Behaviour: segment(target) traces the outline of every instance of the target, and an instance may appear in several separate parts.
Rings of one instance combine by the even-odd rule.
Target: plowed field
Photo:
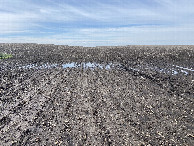
[[[33,44],[0,44],[0,52],[12,54],[13,58],[3,59],[0,60],[0,145],[35,145],[111,145],[192,145],[194,142],[194,79],[194,46],[129,46],[107,47],[81,47]]]

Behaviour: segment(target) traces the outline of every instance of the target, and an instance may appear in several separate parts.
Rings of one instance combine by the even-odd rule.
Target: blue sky
[[[0,43],[37,43],[71,45],[91,46],[124,45],[194,45],[194,0],[0,0]]]

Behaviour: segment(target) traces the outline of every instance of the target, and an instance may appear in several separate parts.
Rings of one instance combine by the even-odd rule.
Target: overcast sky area
[[[81,46],[98,46],[133,45],[194,45],[194,0],[0,0],[0,43],[32,43],[55,44]]]

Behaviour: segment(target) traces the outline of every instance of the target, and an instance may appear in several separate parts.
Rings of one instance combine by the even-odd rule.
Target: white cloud
[[[71,32],[62,34],[51,35],[43,37],[18,37],[4,38],[0,38],[0,42],[10,42],[10,40],[13,42],[17,43],[18,42],[27,43],[31,42],[32,43],[47,43],[73,45],[89,46],[110,45],[110,46],[115,45],[153,45],[157,44],[160,45],[164,44],[169,45],[187,45],[187,44],[191,45],[193,44],[194,36],[193,37],[194,29],[190,29],[194,26],[190,26],[190,28],[186,28],[187,27],[181,26],[177,27],[155,26],[142,26],[134,27],[136,26],[132,27],[116,28],[101,29],[103,28],[95,29],[80,29],[72,30]]]
[[[125,0],[104,3],[97,1],[93,1],[93,5],[74,5],[61,0],[60,3],[50,0],[37,1],[29,0],[0,0],[0,42],[36,42],[43,43],[52,42],[58,44],[74,44],[81,45],[86,43],[90,46],[100,45],[123,44],[154,44],[154,42],[157,44],[165,43],[169,44],[184,43],[192,43],[194,28],[194,1],[188,0],[165,0],[151,0],[152,5],[146,2],[150,0],[138,1],[133,0],[129,1]],[[47,34],[47,36],[37,36],[41,33]],[[2,34],[9,36],[7,38],[1,37]],[[52,28],[52,23],[58,24]],[[52,30],[53,34],[47,32]],[[100,28],[95,28],[96,24]],[[33,33],[33,37],[29,35],[31,33]],[[83,26],[87,24],[90,27]],[[16,35],[12,37],[12,34],[18,34]],[[58,31],[54,32],[56,28]],[[80,28],[76,28],[77,25]],[[24,35],[28,34],[28,36]]]

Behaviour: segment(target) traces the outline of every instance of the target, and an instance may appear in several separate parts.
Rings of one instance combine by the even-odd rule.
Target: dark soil
[[[0,60],[0,145],[35,145],[98,145],[154,145],[193,145],[194,141],[194,74],[193,70],[194,54],[194,46],[135,46],[101,47],[81,47],[49,45],[27,44],[0,44],[0,52],[12,54],[12,58]],[[46,63],[60,65],[70,62],[82,63],[92,62],[102,64],[117,63],[120,67],[112,67],[111,69],[74,67],[70,68],[55,67],[49,68],[26,68],[22,67],[30,64],[43,65]],[[146,69],[145,66],[170,69],[174,66],[180,66],[176,74],[167,73],[152,69]],[[189,68],[186,74],[182,71],[180,67]],[[139,66],[139,70],[133,70]]]

